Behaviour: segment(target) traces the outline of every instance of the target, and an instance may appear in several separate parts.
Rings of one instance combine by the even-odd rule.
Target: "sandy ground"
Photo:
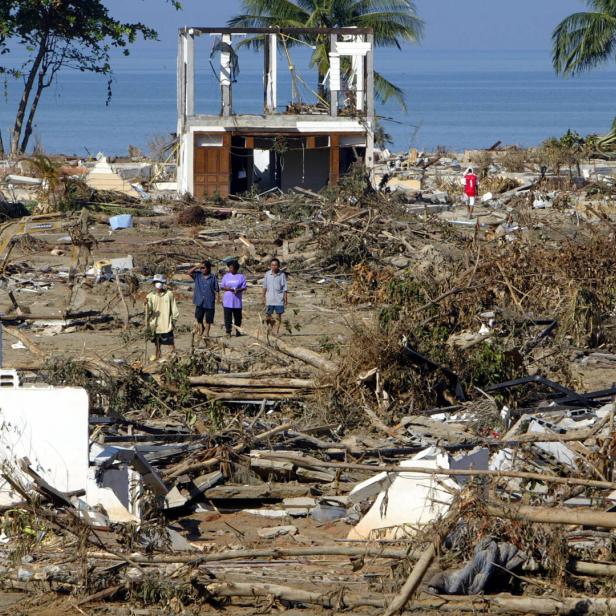
[[[145,279],[135,294],[127,299],[131,322],[127,332],[123,328],[124,312],[114,280],[95,284],[90,277],[77,293],[73,309],[80,311],[93,310],[114,316],[114,323],[85,325],[76,331],[66,330],[58,334],[52,323],[32,323],[23,330],[46,352],[75,356],[94,353],[107,360],[120,359],[132,361],[143,358],[144,348],[143,323],[143,300],[152,287]],[[305,276],[287,270],[290,285],[289,304],[280,335],[289,342],[322,351],[323,344],[345,344],[349,321],[369,317],[369,310],[362,311],[345,303],[342,297],[348,279],[332,276]],[[157,259],[167,261],[170,255],[178,263],[188,264],[206,257],[214,261],[230,255],[242,256],[241,250],[232,242],[221,242],[220,247],[205,252],[191,242],[192,229],[188,228],[156,229],[149,225],[111,233],[106,225],[98,224],[93,227],[93,235],[101,241],[92,251],[93,261],[133,255],[137,273],[145,263],[150,264]],[[57,272],[67,271],[70,264],[70,246],[59,245],[68,254],[56,256],[49,253],[62,236],[56,235],[38,236],[49,243],[45,248],[33,253],[15,249],[11,258],[12,270],[18,269],[17,279],[28,278],[40,283],[51,283],[48,288],[34,292],[31,285],[15,284],[17,302],[33,314],[61,317],[69,302],[70,290],[66,278],[58,277]],[[180,353],[190,352],[193,326],[192,283],[187,275],[178,272],[171,284],[180,312],[175,345]],[[262,323],[263,315],[261,280],[268,266],[242,268],[248,280],[249,288],[245,296],[243,325],[253,329]],[[219,305],[211,332],[211,344],[237,349],[254,343],[246,338],[225,338],[222,309]],[[12,349],[13,339],[6,335],[4,347],[4,366],[23,365],[32,357],[28,351]],[[5,292],[0,291],[0,312],[9,313],[11,304]],[[237,221],[214,221],[217,227],[226,224],[237,229]],[[227,269],[219,260],[216,266],[222,274]],[[174,238],[170,245],[158,244],[166,238]],[[150,343],[148,355],[154,352]]]

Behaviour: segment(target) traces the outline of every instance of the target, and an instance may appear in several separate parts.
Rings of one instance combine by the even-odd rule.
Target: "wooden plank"
[[[233,485],[227,484],[210,488],[204,492],[204,497],[208,499],[264,499],[281,500],[285,498],[307,496],[311,495],[311,488],[309,485],[286,482],[284,483],[271,483],[255,485]]]

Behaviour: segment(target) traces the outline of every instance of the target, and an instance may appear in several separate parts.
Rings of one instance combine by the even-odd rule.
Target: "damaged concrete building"
[[[363,161],[369,170],[373,164],[375,110],[374,105],[373,57],[374,39],[372,30],[367,28],[318,29],[314,28],[185,28],[180,30],[178,64],[178,192],[199,198],[237,194],[256,189],[260,192],[278,188],[284,191],[299,186],[313,191],[336,183],[355,161]],[[263,57],[263,105],[251,113],[235,113],[234,108],[234,85],[238,77],[238,51],[250,39]],[[313,67],[314,98],[310,103],[298,96],[298,83],[306,84],[293,62],[289,49],[294,44],[311,45],[319,40],[328,42],[329,70],[326,75],[318,75],[318,69]],[[204,90],[195,79],[201,75],[196,68],[196,58],[204,55],[195,51],[196,39],[207,36],[210,44],[210,63],[212,71],[220,85],[220,107],[197,112],[195,94]],[[291,81],[291,101],[281,101],[278,63],[285,62]]]

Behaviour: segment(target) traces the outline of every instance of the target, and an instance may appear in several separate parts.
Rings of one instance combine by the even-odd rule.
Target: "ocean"
[[[569,128],[584,134],[607,132],[615,115],[616,67],[607,67],[573,79],[557,78],[552,71],[549,51],[438,51],[411,47],[403,50],[379,49],[376,55],[376,68],[406,92],[407,112],[394,103],[377,106],[384,128],[393,138],[393,150],[432,149],[439,145],[454,150],[489,147],[497,141],[524,146],[536,145],[548,137],[562,134]],[[174,132],[176,125],[176,49],[151,45],[133,50],[131,57],[114,60],[113,99],[106,105],[106,80],[100,76],[73,71],[65,71],[56,83],[45,92],[37,118],[34,141],[47,152],[83,156],[101,151],[111,155],[126,154],[129,144],[146,151],[153,137]],[[262,106],[261,57],[247,48],[239,51],[240,74],[234,88],[234,107],[237,112],[259,112]],[[209,61],[211,39],[204,37],[197,47],[197,111],[217,113],[219,85]],[[0,129],[6,145],[20,91],[19,83],[8,79],[0,109]],[[314,98],[315,74],[308,69],[309,49],[298,48],[292,51],[302,81],[299,85],[303,102]],[[281,55],[279,59],[279,105],[290,100],[291,88],[286,59]]]

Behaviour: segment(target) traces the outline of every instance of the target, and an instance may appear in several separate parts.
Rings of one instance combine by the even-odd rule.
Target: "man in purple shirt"
[[[247,282],[245,276],[239,273],[239,263],[235,260],[228,263],[228,272],[223,276],[220,287],[223,292],[222,303],[223,307],[225,328],[227,336],[231,336],[233,323],[240,328],[242,321],[242,299],[244,291],[247,289]],[[240,337],[240,332],[236,330],[236,335]]]

